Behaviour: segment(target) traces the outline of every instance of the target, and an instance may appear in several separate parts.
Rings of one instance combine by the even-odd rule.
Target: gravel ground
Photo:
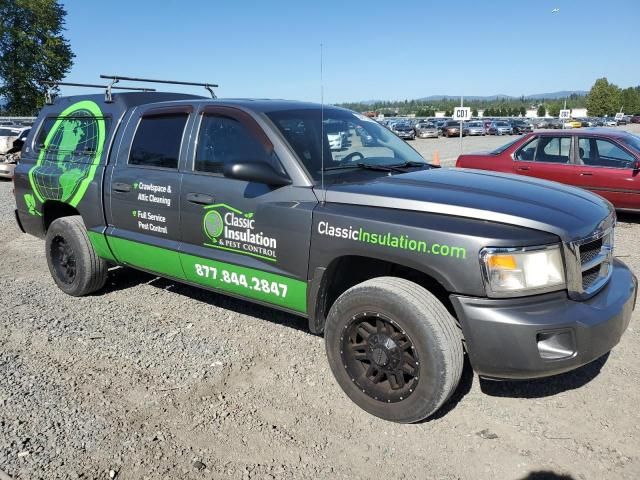
[[[467,368],[456,394],[435,419],[416,425],[395,425],[368,415],[349,401],[334,382],[325,359],[323,339],[309,334],[303,321],[295,317],[126,269],[112,270],[106,290],[92,297],[75,299],[57,290],[46,268],[42,241],[21,234],[14,224],[11,182],[0,182],[0,244],[4,246],[0,275],[0,470],[14,479],[198,479],[221,478],[250,479],[351,478],[524,479],[558,478],[569,479],[640,479],[640,367],[638,310],[620,344],[607,357],[571,373],[540,381],[495,383],[482,381]],[[640,257],[635,242],[640,235],[639,217],[621,216],[616,235],[616,254],[640,274]]]

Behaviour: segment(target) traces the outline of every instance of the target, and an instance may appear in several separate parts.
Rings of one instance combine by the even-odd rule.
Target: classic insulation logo
[[[344,239],[380,246],[400,249],[408,251],[454,258],[459,259],[467,259],[466,250],[464,247],[435,243],[431,243],[425,240],[415,239],[406,234],[399,234],[388,232],[377,232],[368,230],[362,227],[345,226],[335,226],[326,221],[320,221],[317,225],[317,232],[321,235],[327,236],[335,238]]]
[[[256,231],[254,213],[245,213],[226,204],[217,204],[204,207],[205,213],[203,219],[203,230],[207,240],[204,245],[210,247],[256,257],[264,260],[277,261],[277,240],[264,234],[260,231]]]

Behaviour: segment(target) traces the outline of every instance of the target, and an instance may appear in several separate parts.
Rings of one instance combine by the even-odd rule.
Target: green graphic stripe
[[[242,296],[285,307],[299,312],[306,313],[306,290],[307,286],[305,282],[282,276],[258,270],[206,259],[186,254],[180,254],[187,280],[201,285],[227,291]],[[216,268],[215,280],[212,274],[206,277],[199,276],[196,265]],[[224,272],[244,277],[240,280],[247,285],[233,283],[224,279]],[[286,286],[286,296],[283,296],[285,292],[283,286]],[[263,291],[262,287],[266,287],[267,292]]]
[[[206,287],[228,292],[241,296],[288,308],[306,314],[306,282],[259,270],[226,263],[114,237],[108,236],[108,244],[114,251],[119,261],[134,266],[178,279],[186,280]],[[95,236],[107,238],[99,234],[92,234],[90,238],[99,255],[103,244]],[[201,272],[206,269],[207,275],[198,275],[198,265]]]
[[[276,259],[258,254],[228,247],[225,247],[213,244],[205,243],[204,246],[232,252],[255,257],[260,259],[269,261],[276,262]]]
[[[98,256],[104,259],[111,261],[115,261],[115,260],[106,240],[105,235],[92,231],[88,231],[88,236],[91,243]]]
[[[175,278],[185,280],[186,278],[183,271],[178,252],[111,236],[107,236],[109,246],[113,249],[118,261],[133,266]]]

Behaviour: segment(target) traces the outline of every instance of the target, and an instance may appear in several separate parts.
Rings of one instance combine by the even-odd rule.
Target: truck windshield
[[[339,167],[361,164],[379,166],[390,166],[412,164],[427,165],[426,161],[416,151],[390,131],[368,117],[346,110],[324,107],[324,114],[320,108],[275,111],[265,113],[282,134],[305,167],[314,181],[319,182],[322,174],[322,168]],[[347,168],[341,169],[331,169],[330,178],[325,177],[326,182],[337,176],[348,175],[351,170]],[[368,169],[367,172],[384,171],[381,169]]]

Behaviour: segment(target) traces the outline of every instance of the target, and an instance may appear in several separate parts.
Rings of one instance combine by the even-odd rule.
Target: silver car
[[[487,132],[491,135],[509,135],[513,134],[511,125],[505,121],[495,121],[491,123],[491,124]]]
[[[440,134],[438,127],[434,123],[428,122],[421,122],[416,125],[415,130],[418,138],[438,138]]]
[[[479,121],[472,121],[463,125],[463,135],[476,136],[484,136],[486,133],[485,128],[483,122]]]

